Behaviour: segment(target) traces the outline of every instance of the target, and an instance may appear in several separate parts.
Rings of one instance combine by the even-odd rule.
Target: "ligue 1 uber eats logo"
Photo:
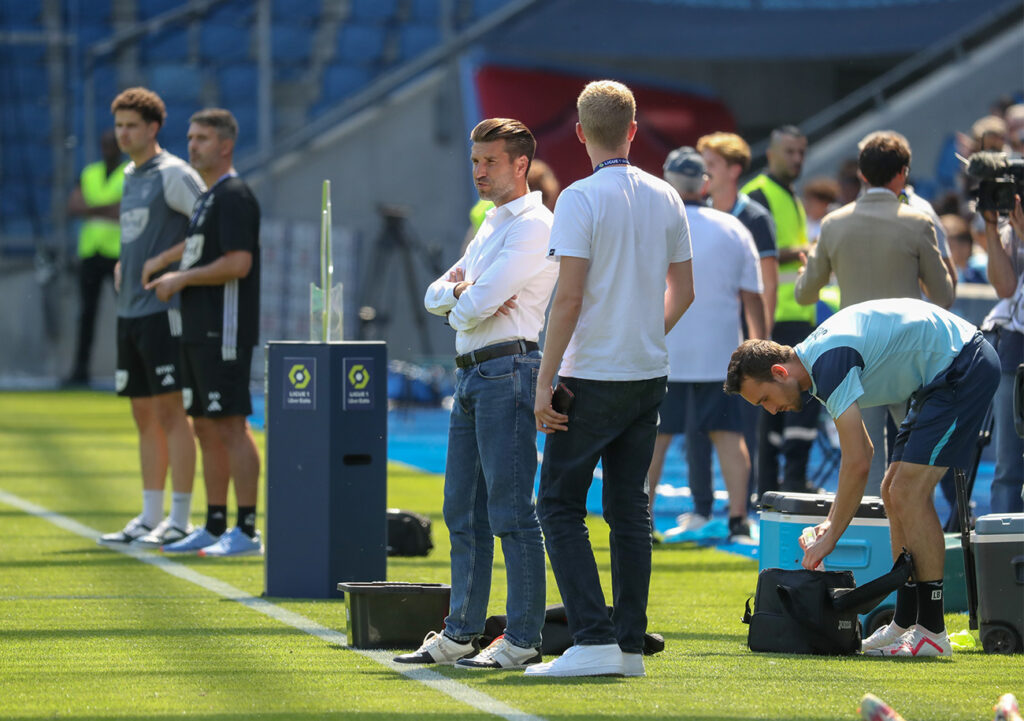
[[[370,378],[368,370],[361,364],[356,364],[351,367],[348,374],[348,379],[353,388],[357,390],[362,390],[368,385]]]
[[[289,372],[288,377],[293,387],[298,390],[305,389],[309,384],[311,376],[309,372],[305,366],[301,364],[294,364]]]

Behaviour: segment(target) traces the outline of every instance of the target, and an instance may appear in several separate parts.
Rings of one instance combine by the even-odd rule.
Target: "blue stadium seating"
[[[394,19],[397,13],[397,0],[351,0],[349,18],[354,20],[383,23]]]
[[[313,36],[309,28],[293,24],[275,24],[271,30],[271,43],[272,55],[275,63],[306,63],[310,56]]]
[[[295,24],[315,25],[319,20],[323,10],[321,0],[271,0],[271,19],[274,24],[281,22]]]
[[[203,22],[200,28],[200,55],[203,61],[210,62],[233,63],[249,60],[251,35],[249,28],[235,23],[228,23],[208,20]]]
[[[188,59],[188,45],[187,32],[183,26],[174,26],[165,28],[140,40],[140,56],[144,64],[150,64],[160,62],[181,62]]]
[[[441,9],[439,0],[411,0],[409,7],[409,21],[416,23],[438,23],[441,15]]]
[[[235,24],[241,26],[246,26],[255,20],[255,4],[249,0],[230,0],[218,5],[205,16],[203,22],[211,22],[227,24]]]
[[[77,40],[79,52],[83,52],[89,49],[90,46],[98,42],[109,38],[113,33],[112,28],[108,23],[102,22],[83,22],[73,29]]]
[[[0,25],[6,30],[24,30],[31,29],[36,30],[40,29],[41,3],[22,0],[0,0]]]
[[[251,149],[255,149],[258,143],[258,110],[254,93],[247,102],[223,103],[234,115],[239,126],[239,135],[236,145],[236,152],[244,152]]]
[[[116,68],[112,64],[105,63],[94,66],[92,76],[95,96],[97,104],[97,113],[100,118],[105,117],[110,103],[114,98],[120,89],[118,85]]]
[[[173,64],[158,64],[151,66],[149,73],[149,87],[156,91],[166,103],[191,104],[195,105],[199,104],[202,81],[202,74],[196,66]]]
[[[228,65],[220,68],[217,73],[220,102],[228,108],[236,103],[255,102],[258,90],[258,69],[255,64],[248,64]]]
[[[352,94],[369,84],[372,75],[366,69],[348,64],[332,64],[324,69],[321,99],[336,101]]]
[[[407,60],[419,55],[427,50],[436,46],[440,42],[441,34],[438,25],[420,25],[406,24],[399,29],[400,60]]]
[[[179,8],[186,4],[186,0],[136,0],[137,4],[138,17],[142,20],[146,20],[168,11]]]
[[[76,8],[80,22],[96,24],[100,23],[109,24],[112,17],[112,0],[90,0],[87,2],[80,2],[76,3]]]
[[[507,4],[508,0],[473,0],[473,13],[474,17],[479,18],[484,16],[502,7]]]
[[[374,64],[383,56],[386,40],[386,30],[379,26],[353,23],[349,22],[344,24],[339,31],[336,48],[336,60],[366,65]]]

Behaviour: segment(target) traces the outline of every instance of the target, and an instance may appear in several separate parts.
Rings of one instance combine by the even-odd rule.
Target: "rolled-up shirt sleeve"
[[[429,285],[424,298],[424,304],[427,311],[435,315],[443,316],[450,312],[456,304],[458,299],[454,296],[454,289],[457,283],[447,280],[451,273],[460,268],[465,269],[465,255],[461,259]]]
[[[520,292],[530,281],[547,267],[545,258],[551,229],[545,221],[535,218],[524,218],[516,223],[509,231],[502,247],[495,259],[478,278],[473,279],[473,284],[466,288],[454,303],[449,316],[449,326],[460,331],[470,330],[494,314],[509,299]]]

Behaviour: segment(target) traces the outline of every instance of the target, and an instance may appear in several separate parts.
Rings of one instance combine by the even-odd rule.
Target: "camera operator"
[[[1021,512],[1024,508],[1024,440],[1017,435],[1013,415],[1014,378],[1018,365],[1024,362],[1024,212],[1019,193],[1007,221],[1001,219],[997,210],[982,210],[988,249],[988,277],[1000,300],[984,319],[982,329],[999,354],[1001,370],[1000,384],[993,400],[993,436],[996,453],[996,462],[991,494],[991,512],[996,513]]]

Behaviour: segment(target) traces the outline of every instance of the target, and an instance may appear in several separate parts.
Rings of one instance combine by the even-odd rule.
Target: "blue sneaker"
[[[205,527],[201,527],[194,530],[188,535],[180,540],[162,546],[161,550],[165,553],[195,553],[217,542],[220,537],[212,534]]]
[[[199,550],[198,555],[204,557],[248,556],[264,554],[260,531],[256,531],[255,536],[250,537],[236,526],[223,535],[216,543]]]

